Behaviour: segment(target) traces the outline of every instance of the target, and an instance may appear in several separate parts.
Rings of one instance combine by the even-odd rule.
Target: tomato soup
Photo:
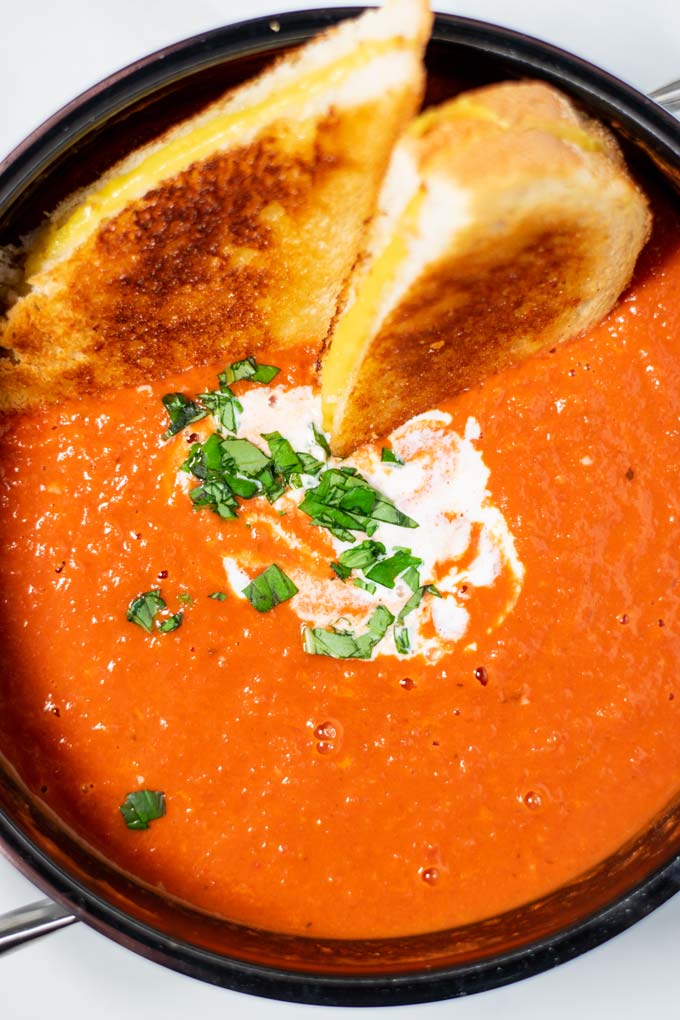
[[[6,422],[0,443],[3,671],[0,680],[0,747],[30,789],[87,843],[136,878],[206,912],[271,930],[336,937],[400,936],[474,921],[540,897],[596,864],[641,830],[680,788],[679,569],[678,559],[680,402],[680,217],[664,201],[632,287],[606,321],[589,334],[494,378],[355,455],[342,478],[367,479],[357,506],[370,488],[402,514],[386,542],[370,528],[340,539],[309,508],[331,466],[309,420],[317,397],[313,351],[271,352],[260,360],[282,369],[270,382],[234,381],[238,432],[220,431],[213,416],[197,417],[170,438],[162,396],[180,392],[179,417],[197,394],[216,391],[221,365]],[[274,433],[290,438],[304,424],[316,464],[308,477],[286,476],[286,492],[271,504],[262,494],[238,496],[235,517],[201,504],[191,492],[206,481],[182,467],[213,435],[246,437],[269,457]],[[129,828],[120,809],[131,793],[163,793],[164,807],[145,829]],[[350,566],[346,551],[367,542],[365,567]],[[270,585],[255,581],[274,564],[279,572]]]

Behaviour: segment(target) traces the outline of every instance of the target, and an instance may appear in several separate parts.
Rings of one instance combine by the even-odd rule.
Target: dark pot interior
[[[31,801],[9,766],[0,771],[0,843],[25,874],[88,922],[122,944],[165,965],[216,984],[275,998],[328,1004],[383,1005],[434,1000],[492,988],[544,970],[589,949],[634,923],[680,888],[680,803],[675,803],[642,834],[594,870],[539,901],[466,927],[399,939],[360,941],[315,940],[250,929],[189,910],[122,875],[67,832],[40,804]],[[292,14],[217,30],[140,61],[74,101],[30,137],[4,164],[0,176],[0,244],[11,242],[36,225],[43,213],[76,188],[96,178],[114,159],[186,116],[226,88],[255,74],[276,52],[300,42],[325,26],[357,11],[344,9]],[[652,102],[589,64],[530,38],[477,22],[439,15],[428,53],[429,82],[427,102],[437,102],[471,85],[512,77],[542,77],[564,88],[620,133],[636,166],[676,183],[680,180],[680,126]]]

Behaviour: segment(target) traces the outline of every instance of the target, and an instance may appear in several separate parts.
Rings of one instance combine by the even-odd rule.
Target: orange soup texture
[[[437,929],[493,915],[553,890],[606,857],[645,826],[680,788],[679,566],[678,561],[680,402],[680,216],[666,203],[656,208],[656,233],[642,256],[633,286],[605,322],[588,335],[495,377],[444,406],[439,435],[466,436],[488,471],[485,499],[514,542],[515,568],[456,590],[464,634],[439,641],[437,654],[376,654],[372,661],[330,658],[304,650],[299,598],[313,615],[315,591],[351,591],[328,567],[337,554],[327,533],[288,502],[283,516],[262,498],[245,501],[235,520],[193,508],[177,467],[208,430],[206,418],[165,442],[164,393],[209,391],[224,365],[204,367],[174,379],[52,409],[6,423],[0,445],[0,544],[3,568],[0,747],[31,789],[89,844],[137,878],[205,911],[272,930],[338,937],[391,936]],[[289,576],[314,576],[320,585],[260,614],[230,581],[273,562]],[[158,588],[167,606],[157,621],[182,610],[181,627],[149,634],[125,618],[133,598]],[[143,832],[128,829],[119,809],[128,793],[143,789],[165,792],[166,813]],[[259,359],[282,369],[268,388],[314,386],[314,352],[301,349],[283,358],[274,351]],[[425,596],[422,641],[435,638],[436,595]],[[459,566],[482,541],[472,526]],[[416,541],[417,529],[403,529],[404,548]],[[234,385],[244,402],[257,384]]]

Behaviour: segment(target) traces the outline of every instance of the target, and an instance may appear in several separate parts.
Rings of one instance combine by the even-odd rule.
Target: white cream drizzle
[[[513,608],[521,591],[524,573],[510,529],[501,511],[493,504],[487,487],[490,472],[475,444],[481,436],[478,422],[469,417],[463,438],[450,429],[451,415],[435,409],[417,416],[395,430],[387,441],[404,463],[403,467],[381,462],[381,445],[370,444],[360,448],[345,463],[353,465],[378,490],[420,525],[414,530],[381,523],[373,538],[387,546],[388,555],[395,545],[407,547],[424,562],[420,570],[421,583],[435,583],[443,598],[426,595],[418,608],[407,616],[411,653],[435,661],[466,636],[477,589],[492,588],[503,574],[510,583],[504,584],[485,624],[488,632],[496,628]],[[310,532],[318,546],[320,529],[332,545],[333,553],[325,560],[301,542],[300,533],[291,534],[276,510],[294,513],[304,491],[291,489],[277,502],[275,511],[260,499],[248,504],[248,516],[258,515],[294,553],[306,552],[303,567],[285,568],[300,591],[288,604],[304,624],[313,627],[331,627],[339,620],[357,633],[363,632],[374,609],[381,602],[396,616],[412,592],[401,579],[392,590],[378,585],[374,595],[328,575],[328,561],[352,545],[333,538],[322,528]],[[238,434],[264,447],[261,434],[278,430],[298,449],[321,456],[310,426],[321,421],[320,400],[310,387],[255,387],[239,398],[244,407]],[[241,562],[229,556],[223,560],[227,583],[239,598],[248,581],[269,563],[258,564],[250,550]],[[372,654],[398,656],[391,629]],[[358,533],[356,543],[367,537]],[[311,477],[304,484],[317,484]]]

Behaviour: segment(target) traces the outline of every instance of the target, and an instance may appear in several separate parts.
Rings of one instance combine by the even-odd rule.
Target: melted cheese
[[[520,122],[513,123],[504,119],[495,111],[483,103],[463,95],[448,103],[429,109],[419,116],[409,128],[407,133],[413,137],[420,137],[443,121],[454,119],[469,119],[492,123],[503,131],[513,131],[517,133],[534,130],[573,144],[585,151],[597,152],[603,150],[603,143],[595,134],[587,132],[576,123],[570,123],[564,120],[549,120],[527,117]]]
[[[234,112],[221,113],[191,130],[173,138],[150,153],[139,164],[109,180],[91,194],[61,223],[51,223],[36,241],[27,261],[26,275],[29,280],[44,268],[67,256],[87,239],[103,221],[116,215],[129,203],[145,194],[161,182],[179,174],[192,164],[239,143],[245,134],[252,135],[278,119],[299,117],[299,109],[306,109],[312,100],[336,89],[355,71],[364,67],[374,58],[403,46],[405,41],[396,39],[378,39],[364,42],[354,51],[321,68],[310,71],[245,109]]]
[[[385,293],[396,277],[400,266],[408,256],[410,239],[417,225],[419,216],[425,197],[424,191],[419,189],[407,205],[392,236],[361,283],[354,301],[346,312],[340,318],[334,331],[332,343],[324,362],[323,371],[323,425],[330,432],[341,395],[346,391],[348,381],[355,372],[368,337],[374,327]]]

